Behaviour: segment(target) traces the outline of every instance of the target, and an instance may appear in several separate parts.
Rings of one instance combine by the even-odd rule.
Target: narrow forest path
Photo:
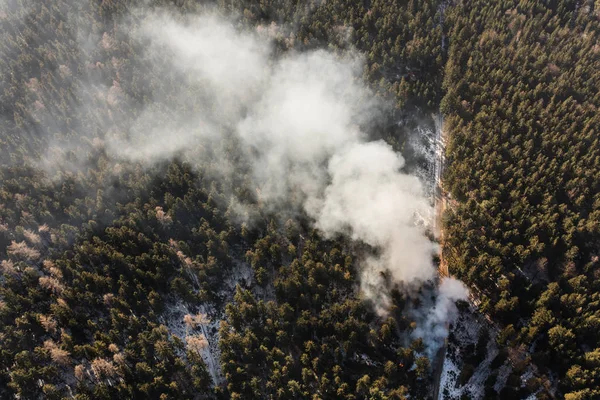
[[[440,277],[449,276],[447,264],[444,262],[442,249],[443,243],[442,217],[445,207],[445,194],[443,190],[442,181],[444,163],[445,145],[445,136],[443,130],[443,116],[440,110],[437,114],[432,114],[432,118],[435,123],[435,131],[433,144],[434,148],[434,175],[432,181],[433,189],[431,192],[433,196],[433,207],[432,224],[433,232],[440,244],[438,273]],[[433,389],[432,394],[434,400],[440,399],[440,386],[447,347],[447,340],[445,340],[443,345],[437,353],[432,367],[433,377]]]
[[[443,213],[445,209],[447,201],[447,196],[443,188],[443,182],[442,178],[443,174],[445,159],[445,151],[446,139],[443,127],[443,114],[439,112],[432,116],[435,122],[434,159],[434,187],[433,191],[434,200],[433,231],[440,244],[440,255],[439,272],[440,276],[449,276],[448,266],[444,260],[441,248],[443,245],[443,238],[442,221]]]

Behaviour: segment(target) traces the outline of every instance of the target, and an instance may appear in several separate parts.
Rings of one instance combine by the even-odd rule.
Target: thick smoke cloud
[[[379,313],[386,314],[391,304],[383,273],[390,279],[407,287],[417,287],[437,275],[432,260],[437,248],[426,236],[426,225],[422,221],[433,214],[418,178],[403,173],[404,158],[383,141],[370,141],[361,128],[377,117],[381,105],[361,80],[362,64],[359,56],[351,54],[342,56],[323,51],[276,56],[265,33],[239,31],[228,21],[214,15],[205,15],[186,20],[165,13],[148,16],[136,34],[139,40],[148,42],[148,59],[152,62],[166,62],[187,84],[174,100],[182,110],[192,103],[193,113],[173,111],[174,117],[166,118],[150,106],[136,120],[127,139],[108,139],[108,146],[116,157],[153,162],[182,154],[201,163],[205,149],[215,150],[225,136],[236,138],[243,157],[248,163],[252,179],[262,202],[274,210],[293,208],[306,213],[327,237],[342,235],[371,246],[375,251],[362,262],[361,288],[364,295],[372,301]],[[446,323],[453,313],[454,301],[466,297],[466,289],[458,282],[448,279],[441,284],[435,309],[425,312],[424,323],[418,334],[433,343],[446,336]],[[224,175],[237,173],[224,153],[218,171]]]
[[[435,354],[448,334],[449,330],[449,324],[456,319],[458,312],[455,301],[468,299],[468,290],[462,282],[452,278],[443,278],[438,287],[437,297],[433,306],[413,310],[413,313],[419,323],[416,328],[412,333],[414,338],[422,338],[427,347],[429,357],[433,358]]]

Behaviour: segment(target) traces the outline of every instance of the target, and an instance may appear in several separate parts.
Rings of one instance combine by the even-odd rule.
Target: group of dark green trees
[[[499,344],[522,354],[521,362],[536,364],[537,375],[518,393],[592,400],[600,396],[600,278],[599,274],[600,192],[599,116],[600,98],[600,5],[590,1],[451,1],[427,0],[365,1],[221,0],[215,3],[198,1],[55,1],[6,0],[0,10],[0,398],[38,399],[188,398],[277,399],[386,399],[427,398],[431,393],[431,367],[421,340],[408,340],[414,325],[403,312],[405,298],[394,291],[394,309],[388,318],[379,318],[357,292],[354,247],[342,240],[324,240],[303,219],[283,221],[259,203],[243,172],[226,180],[212,178],[210,157],[194,164],[179,157],[153,165],[112,160],[102,139],[107,135],[125,135],[130,122],[150,104],[168,118],[172,97],[184,84],[166,68],[144,59],[143,46],[128,33],[137,23],[135,10],[141,7],[166,7],[189,14],[210,6],[236,17],[240,29],[272,24],[286,26],[273,41],[278,53],[324,48],[339,52],[355,49],[365,54],[364,79],[394,106],[389,119],[427,114],[442,107],[448,144],[444,187],[452,198],[444,220],[444,257],[452,272],[469,284],[482,302],[480,308],[500,326]],[[406,139],[398,125],[385,122],[373,132],[402,150]],[[224,284],[245,263],[253,276],[230,293]],[[242,225],[230,197],[232,193],[254,211],[250,222]],[[208,338],[199,309],[210,304],[208,319],[223,319]],[[207,351],[220,355],[220,372],[211,371],[205,362]],[[170,310],[183,304],[190,313],[181,321],[169,320]],[[223,149],[236,147],[225,138]]]
[[[556,374],[559,392],[569,399],[591,399],[600,397],[600,305],[599,301],[600,279],[600,112],[600,4],[589,1],[502,1],[471,1],[449,8],[446,14],[449,42],[443,87],[445,94],[441,104],[447,131],[447,167],[444,185],[453,198],[445,223],[446,242],[443,250],[451,271],[470,284],[482,301],[481,309],[496,319],[502,326],[502,345],[526,349],[532,362],[547,376]]]

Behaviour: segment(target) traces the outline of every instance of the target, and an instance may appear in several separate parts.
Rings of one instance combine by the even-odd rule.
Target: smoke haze
[[[377,312],[385,316],[391,304],[390,295],[381,273],[406,287],[417,287],[437,276],[432,259],[437,246],[426,237],[427,226],[422,221],[433,214],[419,179],[403,172],[404,158],[383,141],[370,141],[363,128],[380,116],[382,105],[361,79],[363,63],[357,54],[336,54],[322,50],[278,56],[272,46],[268,31],[243,31],[236,28],[233,22],[215,14],[205,14],[191,18],[160,12],[144,16],[133,37],[144,45],[146,61],[172,72],[181,83],[175,93],[160,103],[170,105],[166,108],[157,106],[151,101],[130,121],[124,124],[125,136],[113,130],[106,134],[103,143],[112,159],[138,161],[151,164],[178,156],[200,166],[210,157],[219,163],[210,170],[218,178],[230,178],[239,173],[240,164],[246,168],[261,202],[273,211],[294,210],[305,213],[326,237],[345,236],[368,245],[377,250],[361,261],[360,287],[364,296],[372,301]],[[447,335],[446,323],[453,317],[454,301],[466,298],[466,288],[459,282],[447,278],[440,286],[436,308],[424,312],[425,322],[416,335],[434,344]],[[108,90],[105,98],[110,107],[127,109],[127,101],[116,82]],[[224,138],[233,138],[238,145],[234,150],[223,148]],[[110,38],[103,37],[103,45],[110,46]]]
[[[469,292],[467,288],[461,281],[451,278],[443,278],[440,282],[435,302],[432,306],[413,310],[413,314],[419,323],[416,329],[412,332],[413,338],[422,338],[427,347],[428,355],[432,359],[436,352],[441,346],[449,331],[449,324],[456,320],[458,311],[456,305],[456,301],[461,300],[467,300]]]

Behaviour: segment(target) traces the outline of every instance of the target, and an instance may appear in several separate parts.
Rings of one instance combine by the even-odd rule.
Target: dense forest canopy
[[[559,389],[570,399],[590,399],[599,396],[596,358],[598,338],[598,251],[600,243],[600,149],[598,140],[600,75],[598,3],[589,2],[475,2],[456,5],[446,13],[451,40],[444,75],[445,95],[441,105],[445,115],[449,141],[446,151],[448,163],[445,185],[455,200],[445,222],[447,241],[444,251],[452,272],[469,282],[481,294],[481,309],[497,318],[504,327],[506,344],[530,349],[532,362],[558,375]]]
[[[461,398],[540,398],[594,399],[600,397],[599,329],[600,159],[598,138],[600,95],[600,5],[593,1],[459,1],[411,0],[356,2],[339,1],[148,1],[0,0],[0,398],[42,399],[184,398],[263,399],[408,399],[453,398],[453,387],[438,383],[445,354],[463,354],[456,386],[472,387]],[[457,315],[455,300],[466,299],[466,289],[457,280],[436,278],[437,246],[429,219],[435,214],[422,182],[414,175],[428,160],[411,144],[419,128],[432,126],[431,114],[442,114],[446,161],[440,198],[445,199],[440,257],[452,275],[464,281],[472,292],[471,305],[459,301],[460,316],[475,313],[490,325],[478,330],[473,343],[462,347],[452,319]]]

